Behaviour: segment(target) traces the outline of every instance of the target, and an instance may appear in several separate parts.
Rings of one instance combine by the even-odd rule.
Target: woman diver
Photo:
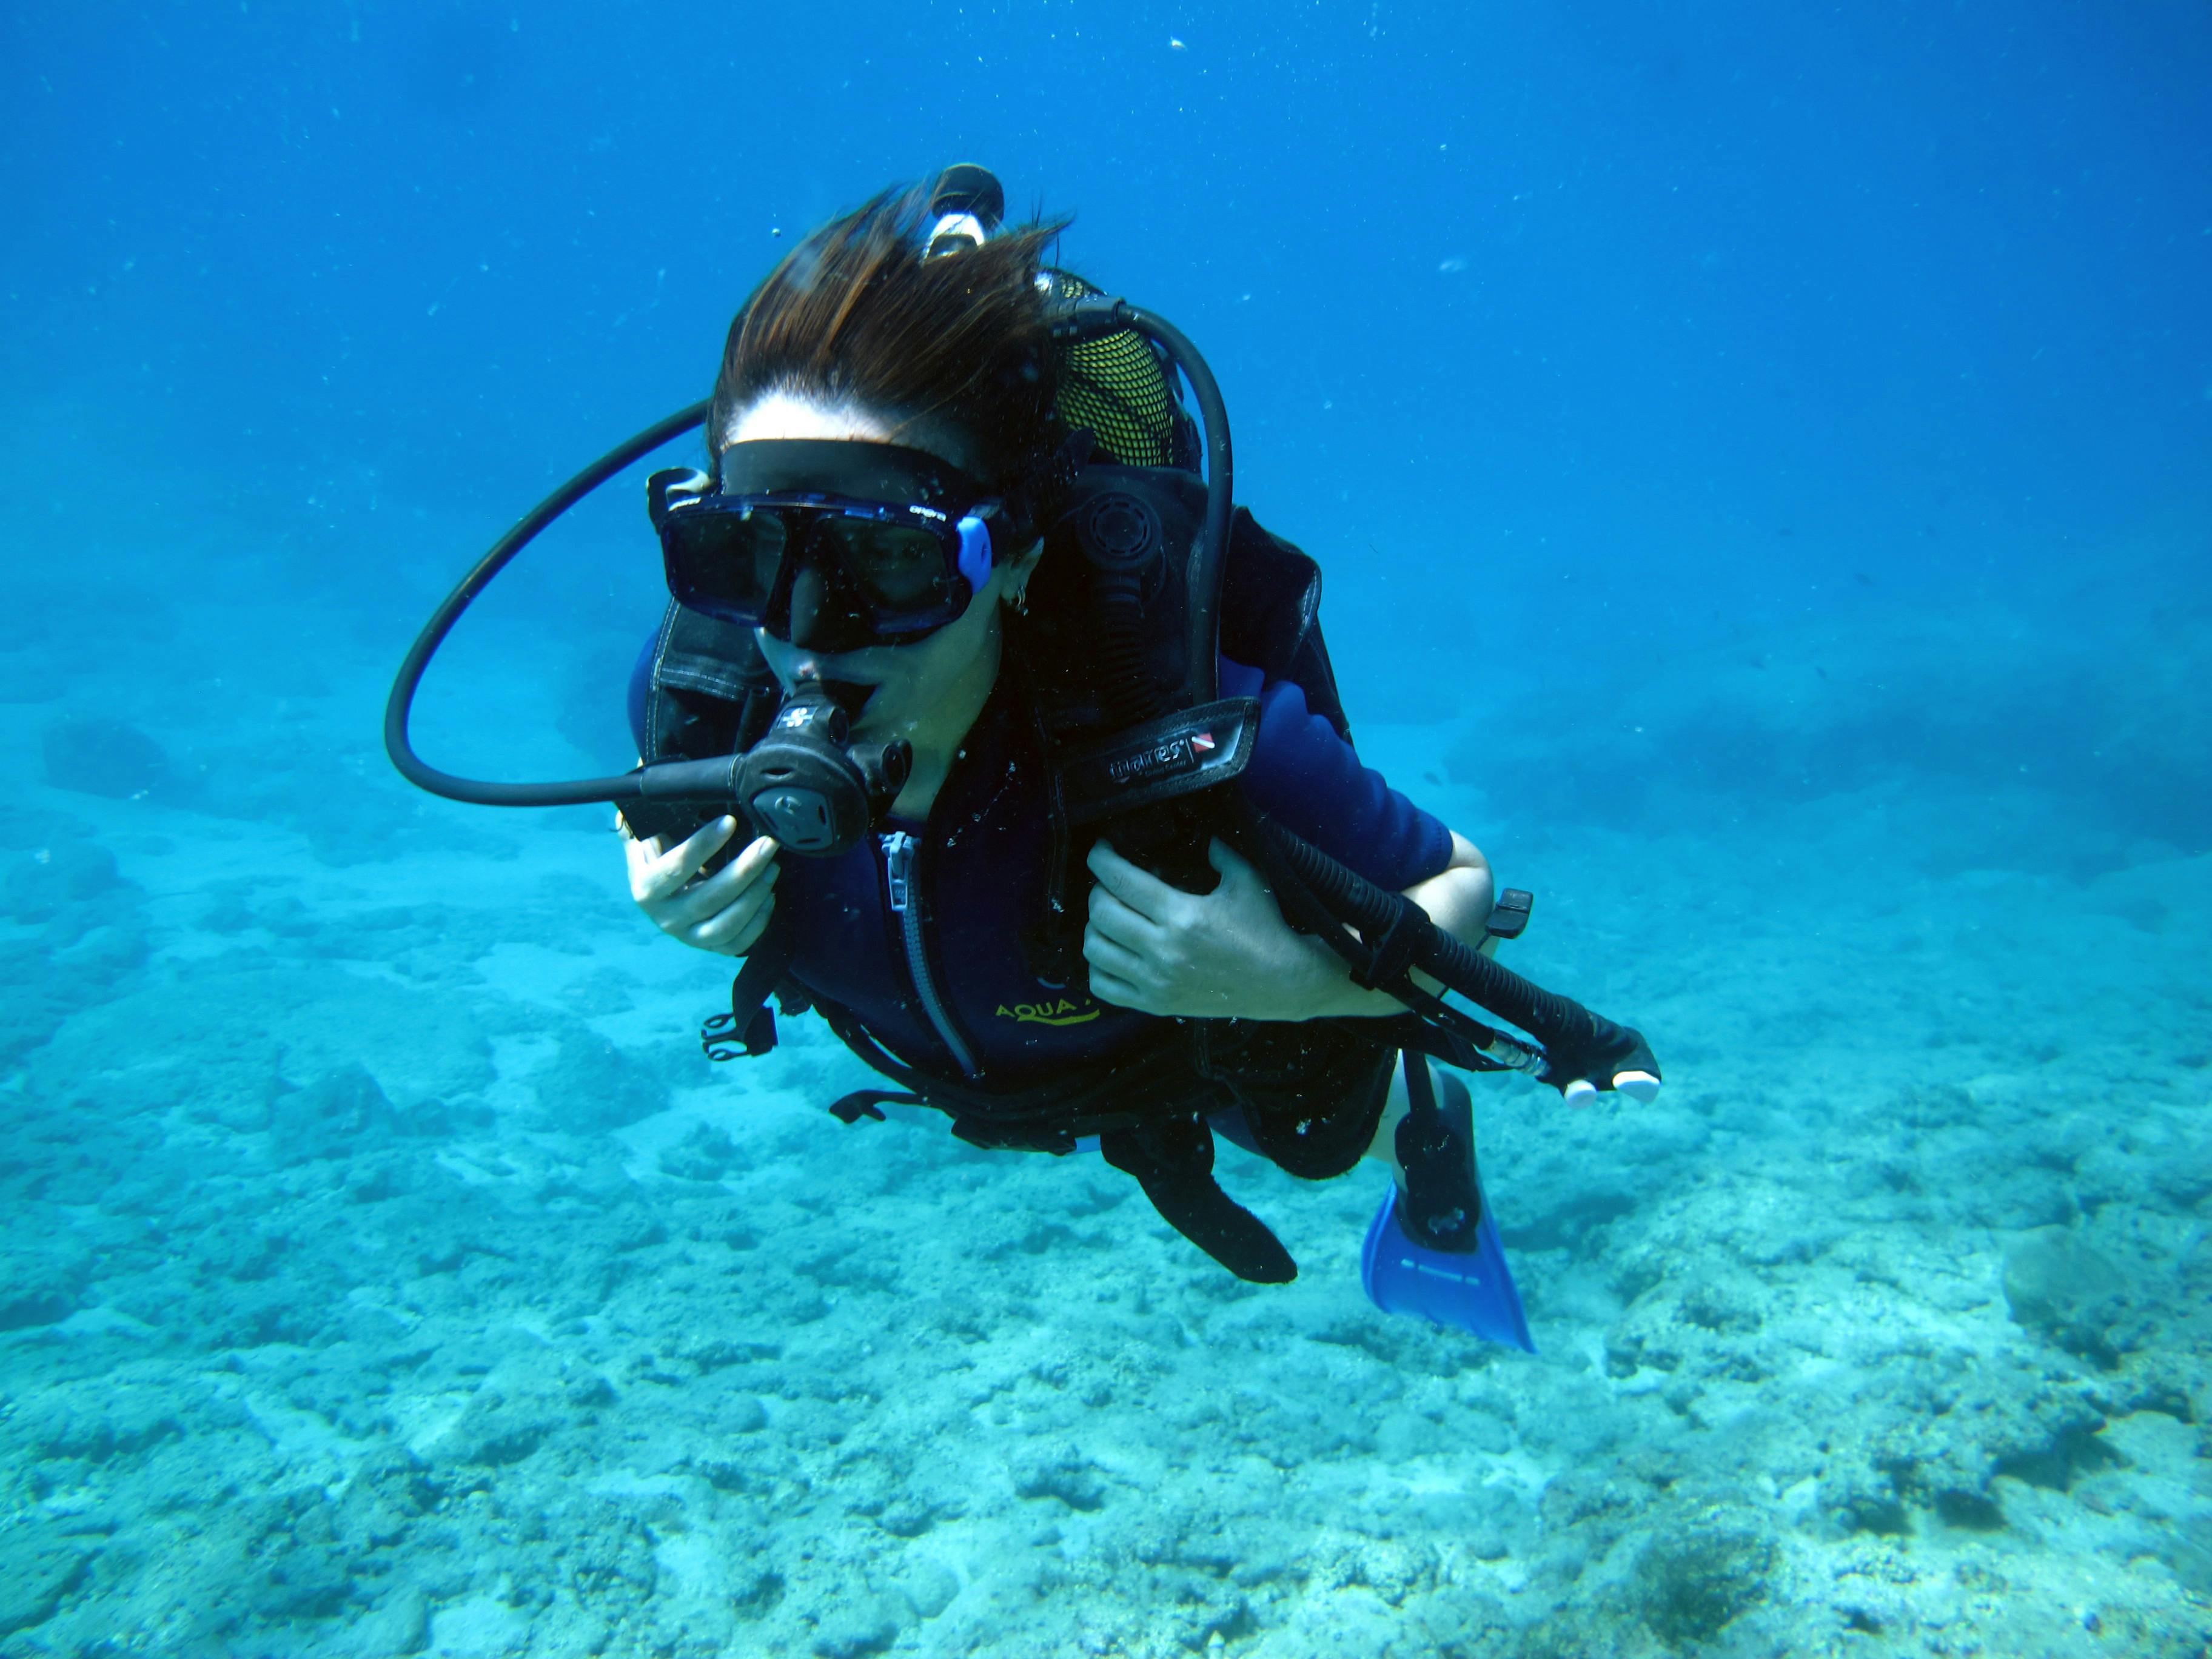
[[[1226,410],[1204,358],[1170,324],[1043,264],[1056,225],[1000,230],[1003,195],[982,168],[954,167],[929,191],[889,192],[807,237],[750,295],[731,327],[713,398],[644,429],[558,488],[491,547],[432,613],[399,667],[385,713],[386,749],[403,775],[446,798],[495,805],[620,805],[634,897],[653,923],[690,946],[743,958],[731,1006],[702,1033],[716,1059],[774,1046],[770,996],[788,1013],[811,1008],[896,1090],[860,1090],[830,1108],[848,1124],[894,1100],[942,1109],[972,1144],[1066,1153],[1092,1141],[1183,1235],[1248,1281],[1294,1279],[1289,1252],[1212,1177],[1215,1131],[1304,1179],[1331,1178],[1375,1155],[1397,1176],[1363,1249],[1363,1279],[1376,1303],[1525,1347],[1532,1345],[1477,1173],[1468,1091],[1428,1064],[1529,1072],[1579,1104],[1602,1090],[1650,1100],[1659,1073],[1643,1036],[1504,969],[1486,950],[1526,920],[1526,895],[1498,896],[1481,853],[1359,763],[1318,628],[1318,568],[1234,506]],[[629,686],[641,766],[619,776],[512,784],[441,772],[412,750],[410,711],[428,664],[472,600],[539,532],[628,465],[703,422],[711,469],[658,471],[647,489],[672,600]],[[1443,998],[1447,988],[1528,1036],[1493,1030]]]
[[[774,837],[740,838],[735,816],[719,817],[687,836],[627,837],[632,896],[655,926],[694,948],[743,957],[782,933],[781,988],[827,1012],[848,1042],[922,1093],[1033,1091],[1073,1073],[1109,1078],[1169,1021],[1362,1022],[1402,1018],[1402,1002],[1355,983],[1340,956],[1288,923],[1259,871],[1217,837],[1206,848],[1218,883],[1204,894],[1175,887],[1099,837],[1084,857],[1093,878],[1073,981],[1040,981],[1033,939],[1052,848],[1028,618],[1044,560],[1078,556],[1048,544],[1042,494],[1083,404],[1049,325],[1048,301],[1075,282],[1043,264],[1056,225],[995,230],[997,185],[978,169],[955,169],[934,194],[888,194],[826,225],[792,251],[746,302],[731,327],[707,422],[712,471],[679,485],[662,520],[672,576],[684,564],[695,606],[746,628],[781,693],[826,692],[848,715],[854,740],[910,744],[911,764],[878,833],[836,859],[781,859]],[[1322,1073],[1294,1085],[1201,1061],[1143,1085],[1175,1095],[1177,1133],[1093,1114],[1110,1160],[1139,1176],[1168,1218],[1244,1277],[1290,1278],[1288,1255],[1259,1247],[1212,1199],[1272,1238],[1212,1185],[1207,1123],[1309,1178],[1340,1175],[1364,1154],[1396,1172],[1401,1228],[1466,1250],[1480,1210],[1463,1088],[1445,1085],[1460,1132],[1401,1135],[1415,1091],[1437,1117],[1426,1066],[1398,1068],[1392,1044],[1358,1037],[1291,1051]],[[1478,848],[1388,787],[1299,683],[1224,657],[1222,691],[1257,698],[1261,717],[1238,787],[1261,809],[1376,884],[1402,893],[1451,936],[1480,947],[1493,907],[1492,873]],[[665,629],[641,661],[630,702],[642,753],[655,754],[653,701],[674,694]],[[982,512],[988,560],[945,528]]]

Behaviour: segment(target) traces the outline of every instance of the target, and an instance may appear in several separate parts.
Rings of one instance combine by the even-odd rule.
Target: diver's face
[[[808,680],[870,690],[854,721],[854,734],[877,742],[902,737],[914,741],[936,710],[968,703],[962,692],[995,679],[1002,642],[999,611],[1007,568],[1001,565],[958,619],[920,640],[900,645],[878,645],[843,653],[817,652],[777,638],[763,629],[756,633],[763,656],[787,691]]]
[[[941,629],[907,643],[827,653],[756,629],[762,654],[787,691],[807,679],[869,690],[854,721],[854,734],[875,741],[916,735],[934,710],[962,702],[961,692],[995,678],[1001,641],[999,607],[1017,573],[1014,566],[1001,563],[959,617]],[[775,439],[837,440],[896,443],[925,451],[967,471],[975,465],[969,447],[951,434],[901,428],[874,410],[776,392],[750,405],[732,421],[724,435],[724,444]]]

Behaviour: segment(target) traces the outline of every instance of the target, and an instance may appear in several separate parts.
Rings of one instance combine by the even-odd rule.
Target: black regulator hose
[[[1320,937],[1347,957],[1360,984],[1400,994],[1410,991],[1415,1006],[1435,1004],[1406,980],[1416,967],[1485,1010],[1536,1039],[1543,1048],[1542,1079],[1562,1089],[1581,1079],[1605,1091],[1621,1073],[1641,1071],[1659,1078],[1658,1066],[1643,1035],[1533,983],[1439,927],[1413,900],[1382,889],[1279,824],[1255,813],[1254,824],[1269,863],[1296,882],[1332,918],[1358,930],[1358,942],[1334,928],[1322,929]]]
[[[428,620],[402,662],[387,702],[384,727],[386,752],[401,775],[429,793],[471,804],[515,806],[552,806],[684,796],[717,787],[712,779],[690,775],[702,763],[662,763],[614,776],[544,782],[503,783],[462,777],[431,767],[413,750],[409,731],[412,703],[428,664],[455,623],[487,585],[533,539],[575,503],[625,467],[704,422],[710,404],[703,399],[653,424],[580,471],[526,514],[471,568]],[[1185,376],[1198,403],[1204,439],[1207,497],[1202,529],[1191,554],[1187,574],[1188,689],[1193,704],[1212,702],[1218,695],[1218,606],[1233,501],[1233,466],[1225,404],[1202,355],[1182,331],[1157,315],[1118,299],[1090,298],[1055,313],[1052,326],[1056,337],[1076,340],[1132,329],[1158,343]]]
[[[635,800],[654,792],[646,781],[647,768],[616,776],[550,782],[503,783],[465,778],[429,767],[412,750],[409,732],[412,702],[428,665],[453,627],[480,592],[532,539],[586,495],[638,459],[705,422],[710,404],[704,399],[665,418],[632,437],[581,471],[535,507],[500,538],[448,595],[420,631],[398,672],[387,702],[384,728],[386,748],[393,765],[406,779],[428,792],[454,800],[488,805],[549,806]],[[672,794],[677,778],[655,779]]]

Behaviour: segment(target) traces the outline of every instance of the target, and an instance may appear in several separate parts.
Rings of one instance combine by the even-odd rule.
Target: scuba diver
[[[1330,1179],[1371,1155],[1395,1177],[1363,1250],[1363,1279],[1376,1304],[1534,1350],[1478,1170],[1469,1091],[1432,1064],[1532,1073],[1580,1103],[1603,1090],[1651,1099],[1660,1072],[1641,1036],[1529,984],[1492,960],[1528,919],[1528,895],[1497,892],[1481,852],[1360,764],[1318,626],[1318,568],[1234,504],[1226,411],[1205,361],[1173,325],[1046,263],[1061,225],[1006,226],[997,179],[960,166],[921,189],[886,192],[805,237],[758,286],[732,322],[711,399],[647,429],[556,493],[487,555],[424,629],[392,690],[386,744],[404,774],[442,794],[496,804],[617,801],[634,899],[658,927],[690,946],[743,959],[731,1004],[702,1034],[717,1060],[774,1047],[775,1013],[813,1011],[885,1081],[830,1107],[848,1127],[894,1103],[939,1109],[976,1146],[1066,1153],[1094,1144],[1183,1235],[1240,1279],[1279,1284],[1297,1270],[1279,1239],[1213,1177],[1217,1133],[1304,1179]],[[423,667],[468,602],[544,525],[625,465],[703,422],[708,465],[654,472],[647,490],[672,601],[636,664],[628,708],[641,763],[624,777],[539,786],[482,783],[434,771],[407,744],[406,717]],[[1447,1001],[1453,991],[1528,1035],[1502,1033]]]

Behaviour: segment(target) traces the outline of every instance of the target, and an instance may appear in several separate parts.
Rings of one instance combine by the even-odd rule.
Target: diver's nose
[[[788,641],[799,650],[831,653],[845,647],[855,619],[818,567],[810,565],[798,572],[792,584],[788,606]]]

